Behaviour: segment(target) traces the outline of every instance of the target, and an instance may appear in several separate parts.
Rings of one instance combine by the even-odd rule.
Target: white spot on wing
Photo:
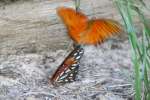
[[[74,65],[72,68],[71,66],[71,69],[75,69]]]
[[[70,74],[71,78],[73,75],[74,74]]]
[[[68,74],[65,74],[61,76],[59,80],[62,80],[68,76]]]
[[[72,66],[76,67],[78,64],[72,64]]]
[[[75,56],[79,53],[75,53],[74,56]]]
[[[80,59],[81,56],[80,55],[76,57],[76,60]]]
[[[71,71],[72,70],[68,69],[64,72],[67,73]]]

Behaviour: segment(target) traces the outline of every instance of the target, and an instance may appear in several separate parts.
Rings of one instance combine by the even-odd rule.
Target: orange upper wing
[[[86,17],[82,12],[76,12],[74,9],[70,8],[62,7],[58,7],[57,9],[57,13],[60,17],[67,27],[69,35],[74,41],[78,43],[78,42],[80,39],[80,33],[85,30],[88,24],[87,25],[88,19],[87,15]]]
[[[58,15],[61,17],[61,18],[67,27],[68,31],[68,32],[70,36],[76,43],[81,44],[90,44],[95,45],[99,43],[100,43],[114,34],[117,33],[121,32],[122,30],[120,26],[120,24],[113,20],[107,19],[99,19],[89,20],[86,15],[85,15],[81,12],[76,12],[74,9],[70,8],[62,7],[57,8],[57,10]]]
[[[121,25],[117,22],[113,20],[107,19],[94,19],[96,20],[91,20],[88,22],[88,26],[86,30],[80,34],[80,44],[91,44],[95,45],[101,43],[105,40],[113,35],[114,35],[118,33],[122,32],[122,30]]]

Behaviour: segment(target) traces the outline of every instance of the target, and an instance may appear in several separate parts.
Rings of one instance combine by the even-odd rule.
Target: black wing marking
[[[77,46],[67,57],[63,62],[58,68],[54,74],[51,79],[51,81],[54,85],[56,84],[60,84],[60,83],[62,84],[71,82],[75,81],[76,76],[78,72],[78,70],[80,66],[80,60],[83,55],[84,51],[83,48],[82,48],[79,46]]]

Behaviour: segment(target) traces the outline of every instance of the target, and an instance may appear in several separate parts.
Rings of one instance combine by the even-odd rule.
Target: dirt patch
[[[54,87],[48,83],[49,78],[54,72],[64,59],[70,51],[71,49],[69,46],[71,40],[68,38],[66,29],[65,28],[57,16],[55,10],[56,7],[64,5],[67,6],[72,6],[74,2],[63,0],[37,0],[39,1],[22,2],[18,2],[0,7],[0,99],[3,100],[125,100],[130,98],[134,96],[132,82],[133,81],[130,54],[130,47],[126,36],[120,37],[107,41],[99,47],[85,46],[85,53],[81,61],[81,66],[75,82],[58,87]],[[98,0],[91,1],[83,0],[81,4],[81,8],[86,8],[82,10],[90,17],[102,17],[113,18],[119,20],[121,19],[119,15],[113,6],[111,1],[107,0],[103,0],[97,1]],[[113,12],[108,12],[111,8]],[[92,2],[94,6],[90,6]]]

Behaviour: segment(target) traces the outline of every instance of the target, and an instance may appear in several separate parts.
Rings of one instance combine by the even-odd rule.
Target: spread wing
[[[86,30],[80,34],[80,39],[81,37],[80,44],[89,44],[96,45],[101,43],[105,40],[113,35],[117,35],[115,34],[122,32],[122,30],[121,25],[117,22],[113,20],[107,19],[94,19],[96,20],[91,20],[88,22],[88,26]]]
[[[74,41],[78,43],[78,42],[80,39],[80,34],[78,34],[85,30],[88,24],[87,25],[88,21],[88,17],[81,12],[76,12],[74,9],[65,7],[58,7],[57,9],[57,13],[67,27],[69,35]]]
[[[113,20],[107,19],[99,19],[89,20],[86,15],[85,15],[81,12],[76,12],[74,9],[65,7],[61,7],[57,8],[57,13],[63,21],[67,27],[69,35],[77,44],[87,44],[96,45],[103,42],[105,40],[111,36],[121,32],[122,30],[122,29],[119,23]]]

